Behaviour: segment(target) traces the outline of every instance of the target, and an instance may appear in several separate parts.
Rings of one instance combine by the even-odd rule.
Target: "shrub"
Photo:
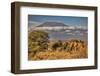
[[[53,43],[51,48],[54,50],[56,50],[62,46],[62,42],[59,40]]]
[[[28,38],[28,48],[29,52],[31,52],[35,53],[39,51],[43,51],[43,50],[47,49],[48,45],[47,42],[48,44],[48,40],[49,36],[48,38],[48,33],[47,33],[43,31],[33,31],[29,33]]]

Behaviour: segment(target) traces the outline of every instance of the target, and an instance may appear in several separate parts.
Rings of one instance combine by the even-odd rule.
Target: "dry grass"
[[[88,57],[87,50],[87,44],[85,42],[77,40],[68,40],[70,41],[66,41],[62,42],[62,45],[66,47],[62,49],[62,47],[54,49],[53,50],[52,46],[54,42],[49,42],[48,45],[48,49],[38,52],[35,53],[37,54],[33,54],[32,52],[27,55],[29,55],[28,58],[30,60],[48,60],[63,59],[70,59],[83,58],[87,58]],[[68,45],[65,45],[66,44]]]
[[[69,53],[71,52],[60,51],[62,52],[58,51],[54,51],[56,52],[50,51],[46,51],[48,52],[40,52],[38,53],[34,56],[29,59],[32,60],[49,60],[62,59],[71,59],[82,58],[86,58],[88,57],[83,54],[78,52]]]

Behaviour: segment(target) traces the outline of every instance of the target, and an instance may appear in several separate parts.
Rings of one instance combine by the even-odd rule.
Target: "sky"
[[[66,25],[79,26],[87,27],[88,23],[88,18],[86,17],[80,17],[66,16],[57,16],[43,15],[28,15],[28,22],[34,25],[37,24],[38,25],[45,22],[60,22],[66,24]]]
[[[78,39],[82,40],[87,41],[87,33],[88,27],[87,29],[88,23],[88,18],[86,17],[80,17],[66,16],[52,16],[48,15],[50,16],[44,15],[28,15],[28,30],[34,29],[32,28],[34,27],[44,23],[45,22],[60,22],[65,24],[66,25],[71,26],[75,27],[74,26],[79,28],[80,26],[82,30],[83,29],[85,28],[85,31],[78,30],[75,28],[74,32],[73,29],[67,30],[66,28],[66,32],[65,30],[64,34],[60,33],[62,34],[58,33],[59,34],[56,33],[52,34],[54,33],[49,34],[50,38],[53,39],[59,39],[57,40],[62,39],[62,40],[65,39],[70,39],[71,38]]]

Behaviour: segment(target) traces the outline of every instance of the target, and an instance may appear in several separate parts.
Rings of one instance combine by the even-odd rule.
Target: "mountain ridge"
[[[51,27],[59,26],[66,27],[70,26],[63,23],[59,22],[45,22],[35,27],[50,27],[53,26]]]

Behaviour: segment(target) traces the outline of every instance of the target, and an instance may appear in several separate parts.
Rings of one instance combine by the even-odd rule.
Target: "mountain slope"
[[[58,26],[63,27],[69,26],[64,24],[65,23],[55,22],[46,22],[42,24],[41,24],[38,26],[36,27],[55,27],[57,26],[60,27]]]

